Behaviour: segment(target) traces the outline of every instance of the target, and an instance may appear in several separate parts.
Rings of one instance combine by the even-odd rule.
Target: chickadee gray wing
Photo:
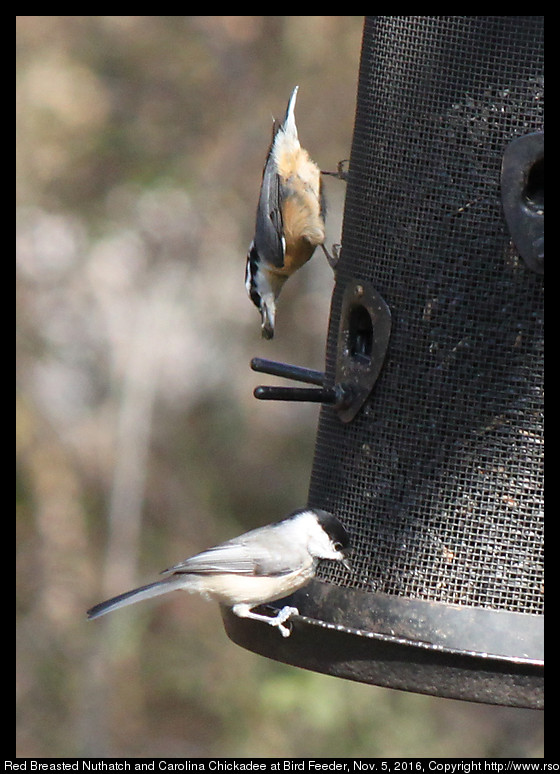
[[[298,553],[297,546],[286,543],[281,534],[277,534],[273,537],[269,531],[275,527],[268,527],[264,529],[257,529],[197,554],[164,571],[165,574],[174,574],[189,573],[204,574],[227,573],[254,576],[280,576],[294,571],[294,554]]]

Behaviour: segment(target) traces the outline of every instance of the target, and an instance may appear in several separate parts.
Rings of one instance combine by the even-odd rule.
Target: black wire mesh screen
[[[323,579],[343,587],[430,601],[535,614],[543,611],[542,407],[543,278],[526,267],[511,243],[500,203],[500,168],[505,147],[514,137],[543,129],[543,17],[393,16],[368,18],[365,23],[356,120],[344,223],[343,247],[332,304],[325,372],[333,382],[341,299],[351,277],[370,281],[392,309],[392,335],[382,373],[368,402],[352,422],[344,425],[331,407],[321,409],[309,502],[340,514],[354,537],[353,574],[326,563],[319,573]]]

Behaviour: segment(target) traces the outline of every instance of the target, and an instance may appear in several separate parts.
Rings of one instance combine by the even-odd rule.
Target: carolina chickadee
[[[296,608],[285,606],[273,617],[255,613],[253,607],[288,596],[311,580],[321,559],[340,560],[348,569],[349,536],[339,520],[329,512],[318,509],[303,509],[295,512],[284,520],[253,530],[189,558],[163,572],[170,574],[167,578],[124,593],[95,606],[88,611],[88,618],[95,618],[123,606],[179,589],[197,593],[231,607],[235,615],[259,620],[278,627],[284,637],[289,636],[291,630],[283,624],[290,616],[299,613]]]

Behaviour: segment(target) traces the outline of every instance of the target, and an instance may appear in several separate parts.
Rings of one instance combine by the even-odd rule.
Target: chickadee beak
[[[352,569],[352,564],[350,560],[346,554],[345,554],[343,560],[342,558],[341,562],[345,568],[349,571],[353,570]]]

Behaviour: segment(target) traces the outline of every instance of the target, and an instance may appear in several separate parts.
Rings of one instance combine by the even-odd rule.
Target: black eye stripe
[[[259,310],[261,306],[261,297],[257,289],[256,282],[256,277],[258,270],[258,253],[254,244],[249,251],[247,259],[246,284],[248,285],[248,292],[251,300]]]

